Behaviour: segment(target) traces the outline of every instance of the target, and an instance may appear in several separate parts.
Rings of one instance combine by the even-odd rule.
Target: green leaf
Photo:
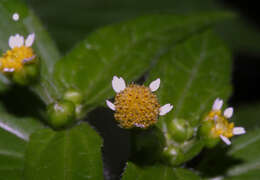
[[[102,140],[99,136],[89,125],[85,124],[81,124],[69,130],[56,132],[49,129],[42,130],[35,133],[31,136],[27,150],[26,155],[25,180],[44,180],[48,179],[53,180],[61,179],[72,180],[83,180],[87,179],[94,180],[98,180],[103,179],[103,173],[101,151]]]
[[[213,13],[211,14],[206,14],[187,16],[163,15],[154,15],[142,17],[138,19],[116,25],[103,28],[93,33],[75,48],[66,56],[62,60],[57,63],[55,75],[60,91],[64,91],[69,88],[75,88],[81,90],[84,94],[85,106],[92,108],[101,103],[104,103],[104,100],[112,96],[111,82],[113,75],[118,75],[124,77],[128,82],[138,78],[148,69],[149,65],[157,60],[160,55],[167,51],[169,47],[175,46],[187,38],[192,34],[204,29],[215,22],[231,17],[231,14],[221,13]]]
[[[47,103],[53,102],[53,98],[59,97],[59,93],[56,90],[55,86],[52,81],[51,76],[55,62],[59,59],[60,56],[55,46],[39,21],[29,9],[19,0],[2,0],[0,3],[0,53],[2,53],[9,49],[8,44],[8,40],[10,36],[18,33],[24,35],[26,38],[29,33],[35,32],[36,38],[33,48],[36,52],[36,54],[41,60],[41,71],[40,80],[37,84],[32,87],[32,90],[41,97],[41,99]],[[12,16],[16,11],[20,16],[20,21],[16,22],[12,20]],[[1,76],[0,78],[1,82],[2,80]]]
[[[24,153],[26,146],[26,142],[18,137],[2,129],[0,129],[0,163],[0,179],[13,180],[20,180],[21,178],[22,173],[24,165]]]
[[[135,179],[142,180],[148,180],[146,179],[153,180],[159,180],[157,179],[164,180],[173,180],[171,179],[178,180],[198,180],[202,179],[191,171],[181,168],[174,168],[166,166],[161,165],[157,165],[148,167],[140,167],[128,161],[127,166],[123,175],[122,180],[131,180]]]
[[[205,31],[207,32],[198,33],[183,41],[173,48],[166,54],[159,59],[158,63],[154,65],[153,69],[151,70],[149,79],[150,81],[157,78],[161,78],[161,85],[158,91],[158,95],[161,105],[168,103],[172,103],[174,107],[173,111],[160,119],[159,122],[161,125],[165,122],[170,121],[175,118],[180,118],[185,119],[195,125],[197,125],[205,113],[210,110],[215,99],[219,97],[226,100],[230,94],[231,82],[231,61],[230,54],[223,43],[211,32]]]
[[[29,135],[33,132],[44,127],[41,123],[31,118],[17,118],[13,116],[6,113],[1,105],[0,106],[0,163],[0,179],[20,180],[24,166],[24,154],[26,146],[26,142],[29,138]]]
[[[260,146],[260,130],[258,129],[247,132],[247,134],[241,136],[234,140],[232,146],[228,152],[228,155],[235,159],[239,161],[240,162],[228,169],[226,175],[231,177],[226,179],[230,180],[228,179],[249,180],[254,180],[259,179],[260,171],[260,150],[259,152]]]

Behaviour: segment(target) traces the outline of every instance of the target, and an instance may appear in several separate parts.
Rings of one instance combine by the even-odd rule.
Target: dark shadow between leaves
[[[28,88],[15,85],[14,85],[5,93],[0,95],[0,101],[2,102],[8,113],[13,114],[19,117],[32,117],[43,120],[42,114],[42,110],[46,109],[44,103],[39,99],[40,98],[28,89]]]
[[[200,155],[195,158],[191,161],[187,163],[187,166],[196,170],[200,172],[203,177],[214,177],[222,175],[225,175],[230,168],[235,165],[237,165],[243,162],[242,160],[232,157],[227,154],[227,147],[224,147],[220,145],[212,149],[204,149]]]
[[[91,125],[97,130],[102,137],[104,142],[102,150],[103,151],[104,173],[106,180],[119,180],[129,156],[130,152],[130,133],[126,130],[123,129],[118,126],[114,119],[112,111],[106,108],[98,108],[93,111],[89,113],[87,119],[86,119],[89,123]]]

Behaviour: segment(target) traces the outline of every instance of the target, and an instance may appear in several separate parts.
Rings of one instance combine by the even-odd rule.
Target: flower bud
[[[168,127],[168,134],[170,137],[171,138],[178,142],[184,142],[186,140],[190,139],[192,136],[194,131],[192,127],[190,126],[189,122],[183,119],[175,119],[168,123],[167,129]]]
[[[53,128],[59,128],[67,126],[72,124],[75,120],[75,106],[72,102],[68,101],[61,101],[63,102],[59,102],[49,105],[47,110],[48,116],[48,121]]]
[[[170,165],[174,166],[178,165],[182,163],[184,159],[184,155],[180,148],[176,146],[171,145],[169,146],[164,148],[162,159],[164,162]]]
[[[83,100],[83,98],[82,93],[76,90],[72,89],[71,89],[67,91],[66,91],[63,97],[64,100],[67,100],[72,102],[76,105],[77,104],[81,104]]]

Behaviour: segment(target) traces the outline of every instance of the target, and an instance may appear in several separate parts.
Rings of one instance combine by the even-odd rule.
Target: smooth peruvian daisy
[[[142,128],[146,128],[156,123],[159,115],[162,116],[166,114],[174,108],[171,104],[167,104],[161,107],[158,101],[157,96],[153,93],[159,88],[160,84],[160,80],[159,78],[154,81],[150,83],[149,88],[142,85],[132,84],[127,86],[123,78],[121,77],[114,76],[112,82],[112,87],[116,93],[115,100],[114,104],[108,100],[106,100],[106,104],[111,110],[115,111],[114,117],[119,123],[121,127],[129,129],[130,128],[137,127]]]
[[[31,33],[24,41],[24,37],[18,34],[9,37],[9,46],[11,49],[4,53],[2,57],[0,57],[0,71],[4,73],[12,72],[21,70],[26,63],[31,63],[35,60],[35,55],[32,48],[30,47],[33,45],[35,38],[35,33]]]
[[[211,121],[213,121],[214,126],[212,127],[211,132],[214,138],[215,137],[219,137],[228,145],[232,144],[231,143],[230,138],[234,136],[235,135],[241,135],[246,133],[245,129],[242,127],[234,127],[234,123],[229,123],[228,120],[229,119],[232,117],[233,113],[233,108],[231,107],[227,107],[229,108],[225,109],[223,115],[221,109],[223,104],[223,100],[217,98],[214,102],[212,109],[209,113],[206,118],[206,120]]]

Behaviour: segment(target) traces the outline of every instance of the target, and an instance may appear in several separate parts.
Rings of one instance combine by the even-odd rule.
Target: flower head
[[[115,98],[115,102],[113,103],[107,100],[106,101],[107,106],[115,112],[115,118],[119,123],[123,127],[128,129],[133,127],[146,128],[156,123],[159,115],[162,116],[166,114],[174,108],[171,104],[167,104],[161,107],[158,101],[157,96],[153,93],[159,88],[160,84],[160,79],[156,79],[156,80],[150,83],[149,88],[142,85],[132,84],[127,86],[123,78],[121,77],[114,76],[112,82],[112,86],[115,92],[117,93]]]
[[[35,33],[31,33],[24,41],[24,37],[18,34],[9,37],[9,47],[12,48],[5,53],[4,53],[2,57],[0,57],[0,71],[4,73],[17,71],[21,70],[26,63],[32,63],[35,58],[34,52],[33,51],[31,47],[33,43],[35,38]]]
[[[246,133],[245,129],[242,127],[234,127],[234,123],[229,123],[228,120],[229,119],[232,117],[233,113],[233,108],[231,107],[225,109],[223,115],[221,109],[223,104],[223,100],[217,98],[214,103],[212,107],[212,109],[206,117],[205,121],[212,121],[214,125],[213,126],[211,129],[211,135],[216,138],[217,137],[221,138],[227,145],[230,145],[231,143],[230,138],[234,136],[235,135],[240,135]]]

